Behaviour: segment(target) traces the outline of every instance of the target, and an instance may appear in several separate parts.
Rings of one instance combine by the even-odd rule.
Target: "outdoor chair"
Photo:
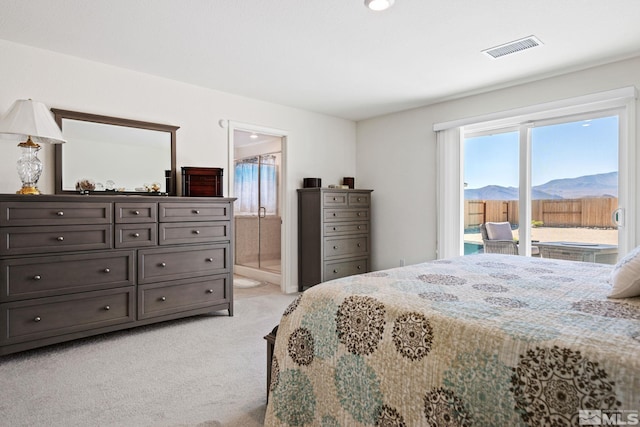
[[[506,222],[488,222],[480,225],[480,229],[482,237],[484,249],[484,253],[492,253],[518,255],[518,242],[514,240],[510,223]],[[531,256],[539,256],[539,248],[536,246],[531,246]]]

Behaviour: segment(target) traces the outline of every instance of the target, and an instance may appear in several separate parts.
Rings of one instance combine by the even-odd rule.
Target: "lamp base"
[[[31,195],[37,195],[41,194],[37,187],[33,186],[25,186],[16,192],[16,194]]]

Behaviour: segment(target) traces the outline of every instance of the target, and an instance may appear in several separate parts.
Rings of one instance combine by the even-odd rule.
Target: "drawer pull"
[[[206,258],[206,261],[209,262],[213,262],[214,260],[214,259],[210,257],[211,258]]]
[[[338,246],[333,246],[333,249],[336,250],[338,249]]]
[[[335,197],[333,197],[333,201],[336,201],[338,199]]]
[[[357,200],[359,202],[363,199],[360,197],[358,197]]]
[[[207,292],[209,294],[213,294],[214,292],[214,290],[212,289],[208,289]]]
[[[136,238],[140,237],[140,234],[138,233],[134,233],[133,232],[132,237]]]
[[[357,243],[357,247],[360,248],[361,246],[361,244],[359,243]]]
[[[197,215],[198,214],[201,212],[198,210],[193,210],[193,213]]]
[[[106,311],[110,310],[110,306],[108,305],[107,304],[104,308],[105,312]]]
[[[34,318],[35,323],[36,322],[40,322],[42,320],[41,317],[37,316]]]
[[[358,224],[357,229],[360,230],[361,228],[360,224],[359,226]]]
[[[200,231],[198,230],[193,230],[193,234],[197,234],[196,235],[200,234]]]
[[[41,280],[41,276],[39,275],[35,275],[33,278],[33,280]]]
[[[333,213],[334,218],[336,215],[336,213]]]
[[[165,300],[166,302],[166,298],[167,297],[164,296],[160,297],[160,301],[164,302]]]
[[[58,216],[64,216],[64,212],[63,211],[59,211],[55,214]]]
[[[337,274],[338,272],[337,268],[336,270],[335,268],[333,271],[334,274]]]
[[[361,212],[357,212],[357,216],[360,217],[361,216]]]
[[[166,263],[164,262],[162,262],[158,265],[163,268],[166,267]]]
[[[61,241],[60,242],[64,241],[64,237],[63,236],[59,236],[58,238],[57,236],[57,241]]]
[[[358,270],[361,270],[361,266],[359,264],[357,267]]]
[[[337,231],[337,227],[333,227],[333,231]]]
[[[133,215],[140,215],[140,211],[136,210],[132,211]]]
[[[106,273],[110,273],[110,268],[105,268],[103,271]]]

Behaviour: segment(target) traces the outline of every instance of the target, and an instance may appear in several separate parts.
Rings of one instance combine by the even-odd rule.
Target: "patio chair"
[[[506,222],[488,222],[480,225],[480,229],[482,237],[484,249],[484,253],[493,253],[518,255],[518,242],[514,240],[510,223]],[[531,256],[539,256],[539,248],[536,246],[531,246]]]

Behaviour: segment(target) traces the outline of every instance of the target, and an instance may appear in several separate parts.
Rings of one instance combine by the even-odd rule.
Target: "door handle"
[[[612,213],[611,219],[613,224],[619,227],[623,227],[625,222],[624,209],[622,208],[616,208]]]
[[[266,216],[266,208],[264,207],[259,207],[259,217],[261,218],[265,218]]]

